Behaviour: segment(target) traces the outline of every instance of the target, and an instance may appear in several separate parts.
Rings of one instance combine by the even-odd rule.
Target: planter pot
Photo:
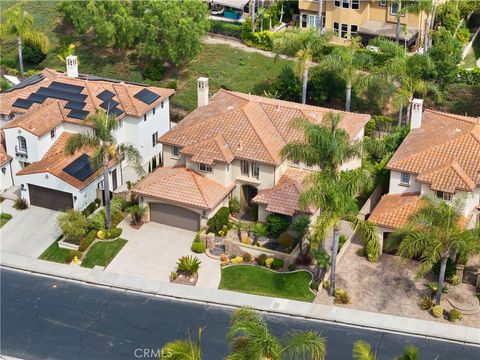
[[[63,240],[60,240],[58,243],[58,245],[60,248],[72,250],[77,251],[79,250],[79,245],[69,243]]]

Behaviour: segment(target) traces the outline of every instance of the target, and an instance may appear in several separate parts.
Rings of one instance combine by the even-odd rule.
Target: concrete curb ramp
[[[387,331],[425,337],[458,342],[473,345],[480,345],[480,329],[476,328],[435,322],[357,310],[348,308],[302,302],[297,301],[218,290],[209,289],[157,281],[147,278],[103,271],[101,267],[90,269],[74,266],[70,266],[26,257],[9,253],[2,253],[1,265],[5,267],[23,270],[35,273],[47,275],[125,290],[132,290],[148,294],[212,304],[231,306],[236,307],[249,306],[261,311],[310,319],[357,326],[374,330]]]

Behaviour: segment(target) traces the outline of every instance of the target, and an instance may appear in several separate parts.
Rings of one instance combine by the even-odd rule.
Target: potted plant
[[[229,201],[229,207],[230,215],[235,218],[237,217],[241,209],[240,204],[240,203],[237,197],[233,196]]]

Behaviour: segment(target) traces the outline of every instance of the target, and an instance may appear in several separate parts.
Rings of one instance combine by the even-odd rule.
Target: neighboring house
[[[479,221],[480,199],[480,118],[474,118],[435,111],[427,109],[422,112],[423,100],[415,99],[412,106],[411,130],[386,167],[390,172],[389,193],[383,196],[371,214],[369,220],[377,225],[378,234],[382,242],[396,229],[404,225],[408,219],[422,204],[421,195],[432,194],[446,201],[450,201],[455,198],[465,199],[464,220],[464,225],[470,227]]]
[[[334,31],[334,36],[333,41],[340,44],[347,43],[349,37],[361,36],[365,44],[370,39],[374,37],[381,36],[389,38],[394,40],[396,36],[396,14],[398,10],[398,3],[389,1],[332,0],[327,1],[323,0],[323,22],[325,31]],[[407,13],[401,17],[401,23],[400,38],[402,45],[406,41],[408,47],[418,46],[421,39],[425,31],[427,14],[423,11],[418,14],[411,13]],[[318,0],[299,0],[300,21],[299,26],[302,28],[312,28],[317,29],[319,25],[318,16],[318,10],[319,4]],[[405,25],[407,31],[405,35],[403,28]]]
[[[291,126],[291,121],[299,117],[320,124],[327,113],[334,110],[245,94],[220,89],[210,100],[208,94],[208,79],[201,77],[198,81],[198,108],[188,115],[174,128],[158,139],[163,146],[164,167],[158,169],[139,183],[132,191],[143,197],[143,202],[150,206],[150,220],[190,229],[195,231],[222,206],[228,206],[228,201],[233,195],[240,200],[241,207],[245,210],[258,203],[258,219],[263,222],[269,213],[275,212],[292,218],[302,213],[298,205],[298,195],[302,189],[302,180],[312,169],[318,169],[317,165],[291,162],[282,158],[279,151],[290,141],[303,139],[303,132]],[[364,134],[364,126],[369,119],[370,115],[341,112],[341,121],[339,126],[347,131],[352,141],[362,141]],[[361,163],[359,158],[342,165],[343,169],[360,167]],[[316,217],[316,209],[308,209],[305,214]]]
[[[80,210],[96,197],[96,187],[103,187],[100,174],[91,169],[85,152],[66,157],[62,150],[70,133],[91,132],[91,128],[86,118],[98,109],[103,109],[111,114],[115,114],[121,125],[116,131],[115,136],[118,143],[128,143],[137,148],[142,158],[142,164],[145,169],[151,167],[153,157],[156,163],[160,163],[161,144],[156,139],[170,129],[169,98],[175,92],[172,90],[146,86],[87,75],[78,74],[77,58],[71,55],[67,59],[67,74],[46,69],[0,94],[0,111],[6,146],[6,153],[12,157],[11,166],[14,184],[21,187],[23,197],[33,205],[57,209],[64,209],[66,204]],[[118,165],[112,164],[110,190],[113,191],[124,182],[119,161]],[[64,199],[61,203],[49,200],[56,197]]]
[[[259,7],[263,7],[267,8],[271,6],[276,0],[203,0],[208,6],[211,11],[211,18],[214,19],[219,18],[219,19],[223,18],[226,20],[243,21],[244,16],[251,14],[251,9],[255,3],[255,13],[259,12],[258,11]],[[268,28],[268,24],[266,23],[264,28]]]
[[[2,193],[13,185],[13,177],[11,169],[11,163],[12,157],[7,154],[5,150],[4,139],[4,133],[0,129],[0,168],[1,172],[0,179],[0,193]]]

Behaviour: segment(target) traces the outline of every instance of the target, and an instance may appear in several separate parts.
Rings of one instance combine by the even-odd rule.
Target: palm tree
[[[318,0],[319,3],[318,8],[318,34],[321,35],[323,30],[323,0]]]
[[[69,56],[74,54],[76,46],[75,46],[72,42],[62,53],[57,55],[57,59],[61,61],[62,63],[66,64],[66,58]],[[79,61],[77,58],[77,63],[79,63]]]
[[[39,47],[43,53],[47,53],[49,48],[49,42],[48,38],[44,33],[37,31],[33,28],[33,18],[31,14],[21,9],[21,2],[4,11],[4,20],[2,23],[0,32],[2,36],[11,35],[15,36],[17,44],[20,70],[21,77],[23,78],[24,74],[22,47],[22,43],[25,42]]]
[[[302,104],[306,104],[307,87],[309,76],[309,69],[314,65],[313,58],[319,55],[322,48],[326,42],[326,36],[320,36],[312,29],[306,30],[298,29],[299,28],[286,31],[274,39],[273,48],[277,55],[277,56],[281,53],[288,53],[295,54],[296,59],[294,68],[296,73],[302,80]]]
[[[197,340],[198,341],[194,342],[189,333],[187,339],[181,340],[174,340],[164,345],[161,351],[161,359],[182,360],[201,360],[202,358],[201,345],[202,329],[199,327]]]
[[[433,20],[434,2],[431,1],[433,0],[422,0],[418,2],[419,10],[420,11],[422,11],[422,17],[424,12],[425,14],[425,23],[424,27],[425,31],[424,30],[423,47],[424,53],[426,53],[428,49],[429,45],[429,31],[433,25],[434,18]]]
[[[247,308],[242,308],[235,311],[231,320],[231,326],[227,336],[227,340],[231,348],[231,352],[227,359],[246,360],[261,359],[270,360],[293,359],[306,359],[319,360],[324,359],[326,352],[326,344],[325,339],[316,332],[312,331],[294,331],[287,333],[284,339],[279,339],[269,331],[267,322],[262,316],[251,309]]]
[[[419,356],[418,348],[416,346],[412,345],[407,345],[404,349],[402,355],[398,357],[397,357],[393,360],[419,360],[420,357]]]
[[[377,358],[376,354],[372,350],[371,345],[365,341],[359,340],[354,343],[352,355],[354,360],[376,360]],[[404,349],[402,355],[393,359],[395,360],[419,360],[418,348],[413,345],[407,345]]]
[[[93,168],[103,170],[104,186],[104,194],[107,223],[107,229],[111,228],[111,218],[109,188],[109,167],[111,159],[120,159],[123,155],[129,164],[133,165],[139,177],[144,174],[144,170],[141,165],[141,157],[138,150],[131,145],[125,144],[117,144],[113,133],[119,126],[119,122],[116,117],[108,114],[102,109],[98,109],[95,114],[86,118],[84,121],[92,125],[92,132],[79,133],[73,134],[68,140],[65,146],[65,152],[70,155],[74,154],[77,151],[86,148],[94,149],[91,161]]]
[[[421,276],[432,269],[433,265],[440,261],[440,268],[435,299],[436,305],[440,304],[442,292],[444,285],[446,264],[449,257],[460,256],[464,258],[476,253],[480,253],[480,227],[469,229],[462,228],[460,223],[464,207],[464,199],[456,198],[450,202],[446,202],[434,196],[427,195],[422,197],[424,205],[410,217],[409,221],[404,227],[397,229],[389,238],[385,248],[392,250],[397,248],[397,255],[407,258],[421,257],[421,264],[417,276]]]
[[[392,0],[391,2],[397,6],[397,10],[395,15],[396,21],[396,35],[395,42],[399,44],[400,38],[400,31],[401,27],[400,20],[401,22],[401,17],[405,16],[407,13],[418,13],[419,11],[419,7],[417,3],[417,1],[407,0]],[[406,43],[406,39],[405,37],[405,41]]]

